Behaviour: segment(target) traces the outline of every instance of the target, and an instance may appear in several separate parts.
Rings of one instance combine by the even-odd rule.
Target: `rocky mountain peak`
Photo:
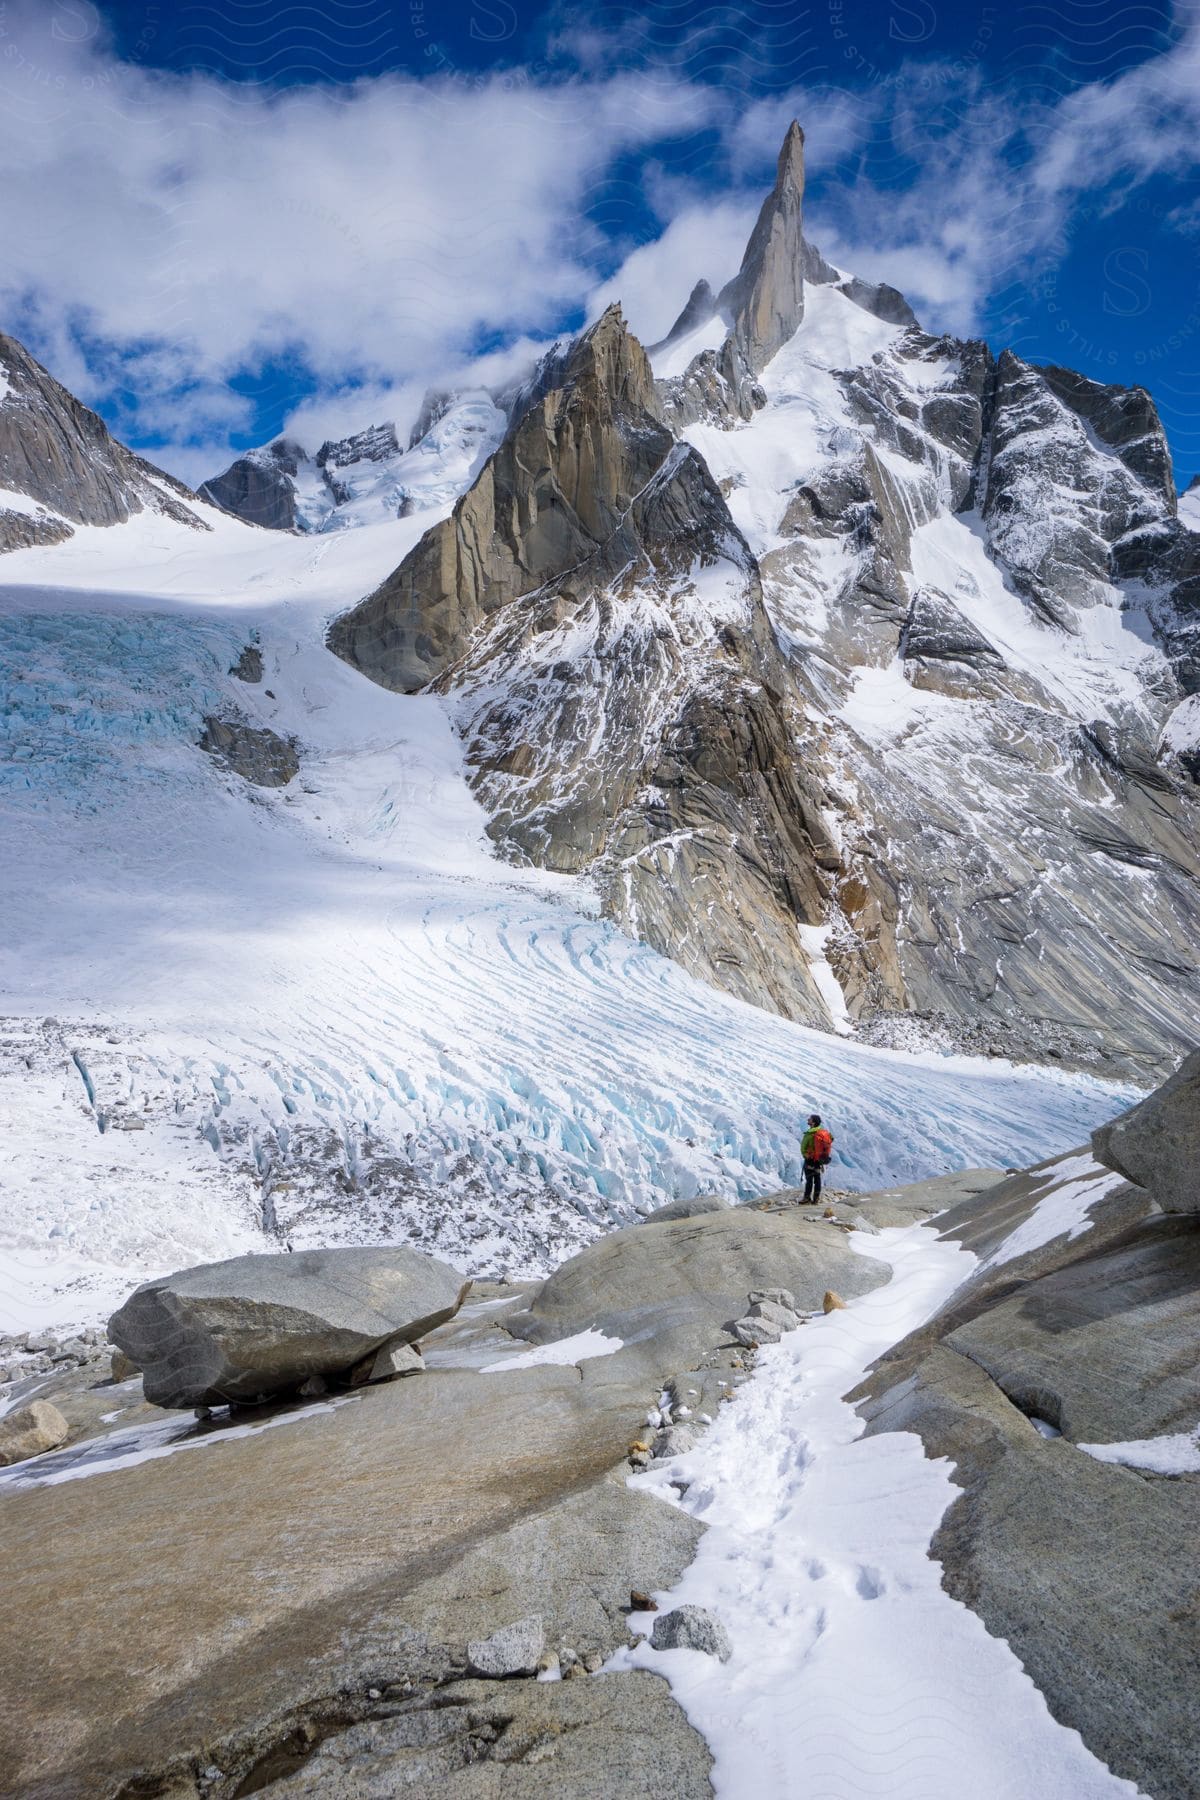
[[[737,275],[723,288],[718,302],[731,321],[732,334],[750,370],[756,374],[793,335],[803,316],[804,246],[802,220],[804,185],[804,134],[797,121],[791,121],[778,157],[775,183],[761,209]]]
[[[648,350],[651,355],[675,343],[703,323],[712,318],[717,311],[717,298],[709,282],[702,277],[694,286],[684,307],[664,338]]]
[[[55,380],[19,341],[0,332],[0,490],[7,490],[8,498],[0,502],[0,552],[36,543],[52,543],[71,536],[73,525],[114,525],[148,508],[199,529],[207,528],[190,506],[197,497],[181,483],[139,457],[112,437],[102,419]]]
[[[563,385],[577,396],[576,402],[596,411],[597,415],[613,417],[620,413],[642,413],[658,418],[659,406],[651,365],[645,349],[629,330],[619,303],[614,303],[576,342],[569,355]]]

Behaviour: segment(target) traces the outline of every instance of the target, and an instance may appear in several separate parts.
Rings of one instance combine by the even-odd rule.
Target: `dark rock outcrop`
[[[665,350],[716,315],[718,308],[717,298],[707,280],[701,279],[695,285],[681,312],[664,338],[647,348],[647,354],[652,358],[659,352]]]
[[[272,788],[285,786],[299,773],[300,761],[294,741],[284,739],[267,727],[253,726],[241,720],[210,717],[205,718],[200,747],[252,785]]]
[[[296,525],[294,478],[306,456],[302,446],[292,440],[280,438],[264,448],[237,458],[223,473],[204,482],[198,490],[200,497],[251,524],[274,530],[292,530]]]
[[[109,1321],[109,1337],[142,1371],[146,1398],[160,1406],[182,1408],[250,1400],[299,1387],[307,1378],[345,1373],[388,1343],[413,1343],[454,1315],[471,1284],[448,1266],[409,1249],[395,1248],[313,1250],[281,1255],[252,1255],[190,1269],[142,1285]]]
[[[47,511],[43,514],[0,509],[0,551],[56,541],[69,535],[72,524],[107,526],[122,523],[148,507],[196,530],[209,528],[192,506],[197,497],[181,483],[139,457],[113,438],[99,416],[81,404],[44,369],[16,339],[0,334],[0,487],[24,495]]]

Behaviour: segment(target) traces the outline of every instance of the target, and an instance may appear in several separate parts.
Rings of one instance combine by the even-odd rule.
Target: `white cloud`
[[[74,42],[52,32],[50,11],[6,10],[0,56],[0,317],[33,317],[37,345],[86,399],[110,388],[114,358],[132,353],[148,419],[187,382],[186,425],[203,431],[220,411],[219,394],[231,375],[273,359],[292,359],[331,390],[350,382],[400,384],[463,356],[478,331],[542,334],[583,303],[594,284],[599,236],[585,218],[589,193],[618,154],[696,127],[713,109],[707,90],[627,75],[534,88],[497,76],[478,85],[391,75],[334,87],[266,91],[195,75],[180,78],[113,62],[97,36]]]
[[[791,92],[750,103],[687,78],[686,61],[642,76],[621,68],[619,42],[602,31],[574,44],[587,73],[547,82],[505,72],[477,83],[393,74],[344,84],[280,90],[146,70],[114,60],[100,32],[56,33],[54,9],[7,0],[0,17],[0,326],[20,327],[56,374],[139,442],[153,436],[167,465],[194,479],[228,459],[224,444],[253,420],[246,374],[294,363],[298,390],[315,387],[286,425],[309,445],[390,416],[405,430],[425,384],[503,380],[536,355],[564,318],[594,316],[614,298],[645,342],[662,336],[701,275],[718,287],[736,268],[788,119],[799,115],[807,134],[809,236],[839,265],[901,287],[933,329],[976,331],[984,302],[1063,249],[1079,199],[1194,166],[1200,141],[1200,31],[1124,75],[1061,95],[983,88],[977,70],[917,61],[860,91]],[[614,275],[611,170],[630,151],[640,158],[629,214],[661,219],[661,235],[628,251]],[[707,125],[721,134],[709,166],[680,173],[655,160],[659,146]],[[470,351],[482,335],[505,346],[473,365]],[[603,190],[605,231],[588,222],[588,202]],[[1187,229],[1186,205],[1165,222]]]
[[[595,319],[612,301],[620,301],[629,327],[647,345],[666,335],[698,279],[708,279],[715,290],[737,271],[761,198],[761,193],[753,201],[729,200],[693,204],[678,213],[658,238],[633,250],[613,276],[594,289],[588,303],[588,316]]]

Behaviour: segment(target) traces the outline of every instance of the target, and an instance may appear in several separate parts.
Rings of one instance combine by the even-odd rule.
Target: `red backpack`
[[[833,1143],[832,1134],[826,1129],[822,1127],[817,1129],[814,1133],[812,1145],[812,1160],[821,1165],[826,1165],[830,1162]]]

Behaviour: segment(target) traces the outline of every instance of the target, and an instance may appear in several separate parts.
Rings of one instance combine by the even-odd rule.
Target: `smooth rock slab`
[[[1165,1212],[1200,1212],[1200,1050],[1187,1057],[1175,1075],[1140,1104],[1092,1133],[1092,1150],[1097,1160],[1149,1192]]]
[[[265,1788],[266,1800],[380,1800],[380,1796],[446,1796],[448,1800],[703,1800],[711,1794],[709,1753],[659,1676],[639,1671],[569,1682],[456,1683],[412,1704],[397,1717],[365,1723],[325,1739],[302,1770]]]
[[[470,1642],[467,1647],[468,1662],[475,1675],[491,1678],[532,1675],[536,1672],[545,1647],[544,1625],[541,1615],[531,1615],[499,1629],[487,1639]]]
[[[241,1257],[180,1272],[140,1286],[109,1322],[109,1338],[142,1370],[145,1396],[156,1405],[179,1408],[252,1400],[299,1387],[309,1377],[341,1374],[387,1343],[411,1343],[453,1316],[471,1285],[447,1265],[404,1247],[370,1247]]]
[[[56,1407],[45,1401],[35,1401],[30,1405],[10,1413],[0,1420],[0,1466],[8,1466],[42,1454],[58,1447],[65,1442],[69,1432],[68,1422]]]
[[[656,1619],[651,1636],[651,1646],[657,1650],[684,1648],[696,1650],[725,1662],[732,1656],[733,1647],[726,1630],[719,1618],[705,1608],[688,1604],[661,1615]]]

